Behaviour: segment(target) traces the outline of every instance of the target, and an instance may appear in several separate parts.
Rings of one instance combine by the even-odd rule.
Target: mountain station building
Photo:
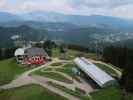
[[[40,65],[44,64],[49,57],[48,56],[48,55],[43,48],[31,47],[23,47],[25,48],[20,48],[16,49],[15,54],[14,52],[14,56],[15,56],[18,63],[29,65]]]

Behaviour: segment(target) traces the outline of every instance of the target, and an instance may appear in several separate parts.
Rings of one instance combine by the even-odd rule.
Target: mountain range
[[[94,27],[82,28],[75,29],[64,31],[57,31],[42,29],[38,29],[25,25],[20,25],[22,26],[14,27],[0,27],[0,38],[1,42],[0,43],[0,47],[7,47],[12,46],[13,40],[10,38],[17,35],[22,36],[24,40],[29,41],[40,41],[45,39],[52,40],[58,42],[62,42],[66,44],[72,44],[79,45],[91,48],[94,48],[96,44],[94,44],[98,41],[100,42],[104,40],[104,38],[106,38],[113,34],[119,33],[119,32],[115,30],[113,31],[109,29],[103,29]],[[111,40],[106,40],[107,42]],[[115,35],[114,38],[116,38]]]
[[[19,20],[23,20],[17,15],[6,12],[0,12],[0,22],[5,22]]]
[[[81,27],[87,27],[91,26],[92,27],[107,28],[114,29],[126,32],[132,32],[133,30],[133,20],[129,20],[123,19],[116,17],[109,16],[95,15],[88,16],[74,15],[68,15],[52,12],[35,11],[35,12],[26,13],[20,14],[13,14],[4,12],[0,12],[0,22],[4,22],[17,21],[30,21],[41,22],[46,23],[44,22],[57,23],[65,23],[74,24]]]
[[[10,38],[14,35],[21,33],[23,34],[26,40],[30,40],[34,41],[39,40],[46,38],[53,40],[60,40],[66,43],[76,44],[94,48],[95,43],[99,41],[110,42],[124,41],[126,40],[133,39],[133,21],[131,20],[123,19],[115,17],[108,16],[94,15],[89,16],[73,15],[68,15],[52,12],[47,12],[37,11],[35,12],[26,13],[20,14],[13,14],[5,12],[0,12],[0,33],[1,41],[0,45],[4,46],[9,43],[11,42]]]

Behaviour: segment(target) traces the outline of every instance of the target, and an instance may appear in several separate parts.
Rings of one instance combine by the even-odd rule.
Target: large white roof
[[[115,79],[113,78],[102,70],[88,60],[83,57],[81,58],[76,58],[74,61],[81,70],[83,71],[92,79],[101,87],[103,87],[110,83],[113,84],[114,81],[115,83]]]
[[[16,50],[14,54],[16,56],[20,55],[24,55],[24,53],[25,49],[23,48],[20,48],[16,49]]]

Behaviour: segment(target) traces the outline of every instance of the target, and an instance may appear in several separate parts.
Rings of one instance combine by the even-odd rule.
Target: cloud
[[[6,5],[6,1],[4,0],[0,0],[0,7],[1,9]]]
[[[69,0],[72,5],[76,7],[86,6],[90,8],[113,8],[125,5],[130,4],[132,3],[133,5],[133,0]]]
[[[71,14],[88,15],[96,14],[101,15],[105,15],[116,16],[124,18],[129,18],[133,19],[132,8],[133,10],[133,0],[0,0],[0,11],[6,11],[14,13],[21,13],[35,11],[40,11],[38,10],[45,11],[49,11],[62,13],[67,14]]]
[[[109,12],[114,16],[116,16],[124,18],[133,19],[133,15],[132,11],[133,7],[133,4],[129,4],[121,6],[120,6],[116,8],[115,8]]]
[[[69,12],[70,10],[70,13],[72,9],[71,8],[67,2],[65,1],[67,0],[60,0],[62,2],[57,2],[58,0],[45,0],[45,2],[41,1],[43,0],[39,0],[34,2],[32,1],[28,1],[23,3],[22,9],[31,11],[38,10],[50,11],[65,12]]]

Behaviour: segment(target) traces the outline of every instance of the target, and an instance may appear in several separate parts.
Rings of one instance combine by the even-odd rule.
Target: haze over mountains
[[[14,14],[9,13],[5,12],[0,12],[0,22],[6,22],[16,20],[21,20],[21,18]]]
[[[106,28],[110,28],[115,29],[126,31],[132,31],[133,27],[133,22],[132,20],[128,20],[115,17],[108,16],[94,15],[89,16],[73,15],[66,15],[58,13],[52,12],[34,11],[36,12],[33,12],[21,14],[14,15],[14,14],[4,12],[0,12],[0,22],[18,21],[29,21],[46,22],[54,22],[54,23],[56,22],[69,23],[81,26],[81,27],[90,26]]]
[[[50,39],[57,40],[59,39],[64,41],[68,43],[80,44],[81,45],[86,45],[95,43],[96,41],[100,41],[113,42],[126,40],[131,39],[133,38],[133,22],[132,20],[128,20],[115,17],[108,16],[94,15],[89,16],[73,15],[66,15],[58,13],[53,12],[49,12],[37,11],[35,12],[26,13],[20,14],[13,14],[5,12],[0,12],[0,25],[2,29],[4,28],[5,30],[1,31],[0,30],[0,34],[3,34],[7,27],[7,29],[10,28],[10,30],[12,30],[13,27],[17,28],[13,35],[18,34],[16,33],[22,32],[28,36],[28,34],[30,34],[34,33],[34,36],[36,34],[40,35],[36,37],[46,37]],[[27,28],[28,26],[27,30],[33,30],[29,32],[25,31],[17,31],[20,30],[24,27],[23,26],[24,24]],[[8,34],[9,34],[13,31],[7,31],[5,35]],[[37,34],[40,33],[41,31],[41,34]],[[36,30],[35,32],[33,31]]]

